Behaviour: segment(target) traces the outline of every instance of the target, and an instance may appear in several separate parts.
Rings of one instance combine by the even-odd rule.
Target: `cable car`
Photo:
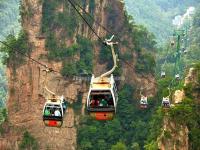
[[[168,97],[163,97],[162,102],[162,107],[166,108],[170,108],[171,104],[170,103],[169,95]]]
[[[176,80],[180,80],[180,75],[178,74],[176,74],[175,77]]]
[[[113,37],[114,38],[114,34],[110,39],[106,39],[103,43],[111,47],[112,54],[113,58],[113,64],[114,64],[111,70],[108,71],[100,76],[95,78],[94,75],[92,75],[89,92],[88,91],[87,104],[87,109],[91,117],[95,118],[97,120],[112,120],[116,112],[116,110],[118,99],[117,89],[114,78],[112,73],[113,73],[117,66],[117,63],[118,57],[115,53],[114,48],[114,44],[118,44],[118,42],[112,42]]]
[[[175,42],[173,41],[171,41],[171,46],[174,46],[175,44]]]
[[[97,120],[112,120],[116,112],[116,110],[118,99],[117,89],[115,83],[113,75],[112,74],[110,78],[106,77],[101,77],[95,78],[94,75],[93,75],[91,80],[89,94],[88,92],[87,103],[87,109],[91,117],[96,119]]]
[[[142,95],[141,97],[140,104],[140,108],[142,109],[146,109],[148,105],[147,97]]]
[[[66,101],[65,101],[63,96],[59,97],[57,97],[53,96],[53,97],[48,99],[45,104],[43,110],[43,121],[46,126],[53,127],[61,127],[63,123],[63,119],[64,113],[67,107]]]
[[[166,77],[166,75],[165,71],[161,71],[161,77],[164,78]]]
[[[187,54],[188,50],[186,49],[182,52],[185,54]]]

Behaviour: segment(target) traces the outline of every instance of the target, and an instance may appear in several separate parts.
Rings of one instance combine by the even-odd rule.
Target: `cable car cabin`
[[[189,53],[188,52],[186,49],[182,52],[185,54]]]
[[[58,98],[48,99],[44,106],[43,111],[43,121],[46,126],[53,127],[61,127],[63,122],[63,116],[66,109],[66,104],[64,98],[63,100],[63,96],[60,98]]]
[[[180,80],[180,75],[178,74],[176,74],[175,77],[176,80]]]
[[[148,106],[147,97],[145,96],[141,96],[140,105],[141,110],[142,109],[146,109]]]
[[[94,78],[94,76],[93,74],[91,81],[90,87],[87,99],[87,109],[91,117],[96,119],[97,120],[111,120],[113,119],[116,112],[116,108],[118,99],[117,90],[113,76],[112,74],[110,78],[106,77],[102,77]]]
[[[161,78],[165,78],[166,76],[166,75],[165,71],[161,71]]]
[[[165,108],[170,108],[170,101],[169,97],[163,97],[162,103],[162,107]]]
[[[171,46],[174,46],[175,44],[175,42],[173,41],[171,41]]]

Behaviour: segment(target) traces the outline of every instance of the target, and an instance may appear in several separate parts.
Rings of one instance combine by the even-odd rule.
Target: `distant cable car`
[[[185,54],[189,53],[188,52],[188,50],[186,49],[182,52]]]
[[[175,77],[176,80],[180,80],[180,75],[178,74],[176,74]]]
[[[171,46],[174,46],[175,44],[175,42],[173,41],[171,41]]]
[[[185,51],[185,47],[184,47],[181,48],[183,53]]]
[[[166,75],[165,71],[161,71],[161,78],[165,78],[166,76]]]
[[[168,97],[163,97],[162,102],[162,107],[166,108],[170,108],[171,104],[170,103],[169,95]]]
[[[149,106],[148,105],[147,97],[142,95],[141,98],[140,103],[140,107],[141,109],[145,109]]]
[[[43,110],[43,121],[46,126],[55,127],[61,127],[63,123],[63,119],[64,113],[67,107],[66,102],[67,101],[65,101],[63,96],[59,97],[55,97],[55,94],[53,97],[48,99],[45,104]]]
[[[112,74],[112,73],[115,69],[117,66],[117,55],[115,54],[114,47],[113,45],[118,43],[111,42],[114,36],[112,36],[109,40],[105,40],[105,44],[111,46],[112,53],[114,64],[113,68],[109,71],[103,74],[99,77],[96,77],[95,79],[94,75],[92,75],[89,92],[88,91],[87,104],[87,109],[91,117],[95,118],[97,120],[112,120],[116,112],[116,110],[118,99],[117,89],[114,78]]]

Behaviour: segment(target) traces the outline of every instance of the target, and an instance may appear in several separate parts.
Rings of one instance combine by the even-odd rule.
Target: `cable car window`
[[[61,108],[59,105],[47,105],[45,108],[44,112],[44,116],[51,116],[52,117],[53,116],[58,117],[62,117],[62,113]]]
[[[90,100],[90,107],[96,108],[103,107],[105,108],[109,107],[113,107],[114,105],[113,101],[113,97],[110,91],[108,90],[104,90],[100,91],[91,91]]]

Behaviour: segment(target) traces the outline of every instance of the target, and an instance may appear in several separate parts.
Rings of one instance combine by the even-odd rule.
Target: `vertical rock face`
[[[188,139],[188,134],[189,132],[187,126],[183,125],[177,124],[173,121],[171,120],[167,117],[165,117],[164,120],[163,124],[164,124],[163,130],[160,137],[158,139],[158,146],[160,150],[188,150],[189,148]]]
[[[172,120],[167,116],[164,117],[163,126],[163,130],[160,137],[158,139],[158,145],[161,150],[188,150],[189,148],[189,131],[187,126],[185,125],[181,125]],[[190,68],[188,73],[186,77],[185,78],[184,86],[186,86],[191,83],[194,88],[195,89],[197,78],[197,73],[194,68]],[[182,88],[182,90],[176,90],[173,96],[173,102],[175,105],[182,102],[184,100],[185,96],[185,92]],[[194,100],[199,100],[199,98],[198,94],[195,90],[191,92],[194,97]]]
[[[60,128],[51,128],[43,126],[42,115],[42,111],[45,100],[45,94],[43,91],[43,83],[46,77],[48,81],[47,86],[58,95],[63,95],[72,99],[76,99],[79,92],[83,92],[82,109],[82,114],[84,114],[84,106],[86,101],[87,87],[85,83],[78,81],[65,80],[59,74],[51,73],[47,76],[45,76],[44,70],[45,68],[27,59],[27,63],[17,68],[15,73],[12,68],[8,68],[7,72],[9,84],[9,96],[7,104],[9,121],[12,126],[8,135],[12,132],[14,136],[7,136],[2,139],[2,141],[7,142],[7,149],[9,145],[14,146],[17,150],[16,141],[20,141],[24,130],[28,130],[36,139],[39,143],[40,150],[41,149],[72,150],[76,149],[76,137],[77,131],[75,126],[77,118],[72,108],[67,109],[67,112],[64,119],[64,125]],[[61,62],[47,61],[49,60],[39,57],[42,55],[47,55],[47,51],[45,47],[45,37],[40,36],[42,13],[42,0],[22,0],[23,12],[26,12],[22,16],[22,27],[27,32],[30,45],[31,45],[32,49],[31,57],[42,62],[50,67],[54,68],[59,71],[62,66]],[[113,7],[116,17],[113,21],[114,26],[107,27],[111,29],[115,32],[124,28],[125,18],[123,10],[123,5],[121,2],[110,0],[95,0],[95,4],[94,16],[99,22],[105,26],[108,26],[109,22],[109,16],[114,14],[109,14],[106,8],[108,4]],[[128,76],[124,82],[130,82],[135,84],[135,82],[141,82],[145,84],[149,82],[149,80],[154,80],[153,76],[149,76],[142,80],[143,77],[136,74],[134,70],[134,63],[132,68],[128,68],[124,63],[123,70],[123,76]],[[96,40],[96,37],[91,32],[87,26],[80,24],[76,32],[92,40]],[[105,71],[105,66],[98,63],[94,57],[94,71],[98,73]],[[101,37],[105,36],[106,32],[98,26],[93,25]],[[148,92],[152,94],[155,92],[155,84],[149,85],[149,89],[154,89]],[[100,48],[95,45],[95,57],[98,57]],[[67,39],[67,42],[73,43],[76,39]],[[86,12],[88,9],[89,1],[86,1]],[[15,133],[12,131],[16,128],[21,130]],[[63,11],[62,4],[58,9],[58,11]],[[126,51],[127,47],[121,47],[121,49]],[[135,59],[136,59],[136,55],[134,54]],[[70,101],[72,104],[74,101]]]
[[[29,131],[37,140],[39,143],[40,149],[45,149],[49,148],[54,149],[67,149],[71,150],[75,149],[76,143],[76,129],[74,125],[75,121],[75,115],[73,109],[68,109],[65,116],[64,121],[62,128],[49,128],[44,126],[42,119],[42,112],[43,106],[45,102],[45,96],[43,92],[42,94],[43,88],[43,84],[42,84],[46,77],[44,71],[43,73],[44,68],[33,62],[27,59],[27,64],[20,66],[16,71],[15,76],[12,68],[8,68],[7,73],[9,81],[9,97],[7,106],[8,110],[9,120],[11,124],[17,127],[22,128],[22,127]],[[38,38],[38,33],[40,33],[42,14],[42,5],[39,0],[23,0],[22,4],[24,11],[32,11],[32,17],[23,16],[22,20],[22,24],[23,28],[28,34],[29,43],[31,44],[32,50],[31,57],[37,60],[39,59],[40,55],[46,55],[47,51],[45,49],[45,38]],[[47,76],[49,82],[47,86],[49,87],[59,95],[64,94],[64,96],[69,97],[75,99],[82,86],[80,83],[76,82],[72,84],[67,81],[59,77],[59,74],[54,74],[52,73]],[[48,63],[47,60],[44,60],[44,64],[46,64],[50,67],[59,69],[61,67],[60,63]],[[12,142],[12,139],[8,139]]]

